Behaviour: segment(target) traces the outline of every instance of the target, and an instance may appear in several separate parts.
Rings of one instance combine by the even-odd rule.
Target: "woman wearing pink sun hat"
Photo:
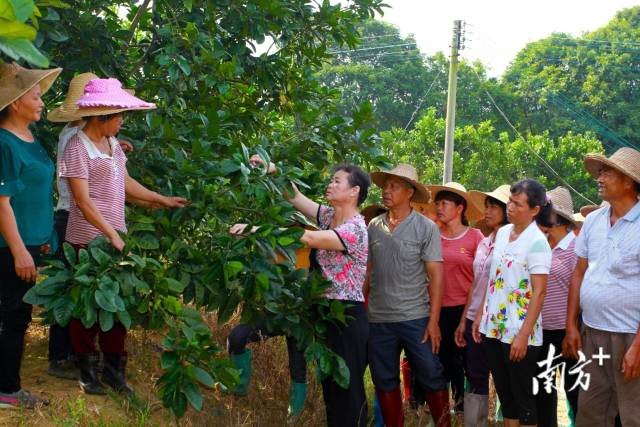
[[[156,108],[154,104],[146,102],[126,92],[116,78],[89,80],[84,89],[84,95],[76,102],[79,116],[85,119],[86,125],[70,139],[65,149],[60,166],[60,176],[67,179],[73,197],[65,239],[77,250],[86,246],[99,235],[104,235],[116,249],[122,250],[125,244],[118,232],[126,234],[125,213],[125,199],[144,206],[148,205],[169,208],[184,207],[188,200],[178,197],[168,197],[149,190],[130,177],[126,168],[126,157],[115,137],[122,126],[124,112]],[[99,334],[100,348],[104,355],[103,382],[118,392],[131,393],[132,389],[126,384],[125,374],[127,359],[125,348],[126,328],[120,323],[116,323],[111,330],[103,332],[97,323],[88,329],[77,319],[72,319],[69,327],[74,351],[77,355],[80,367],[80,386],[87,394],[106,394],[105,390],[97,375],[97,368],[100,357],[95,346],[95,337]]]

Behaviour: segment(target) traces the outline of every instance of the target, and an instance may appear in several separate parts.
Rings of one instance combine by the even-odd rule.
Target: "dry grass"
[[[23,387],[37,394],[48,397],[51,402],[50,406],[35,410],[0,411],[0,425],[77,427],[75,426],[155,426],[176,425],[169,412],[164,409],[156,396],[155,382],[161,373],[159,369],[159,350],[160,334],[136,330],[129,334],[127,345],[131,360],[127,378],[137,391],[138,401],[130,402],[117,396],[89,396],[82,393],[76,381],[58,380],[47,375],[47,328],[35,321],[29,329],[22,371]],[[321,387],[314,380],[314,371],[309,369],[309,392],[304,411],[298,420],[291,421],[286,418],[289,385],[288,362],[286,346],[283,338],[275,338],[253,346],[253,374],[249,396],[245,398],[226,395],[212,389],[205,396],[205,408],[201,413],[190,409],[179,425],[188,427],[193,426],[237,427],[324,426],[324,406]],[[406,408],[405,425],[409,427],[428,426],[431,418],[424,410],[416,411]],[[217,325],[213,316],[209,316],[208,321],[220,345],[224,346],[226,338],[234,322],[226,325]],[[364,381],[370,393],[373,389],[368,373]],[[495,413],[495,398],[490,400],[491,414]],[[564,399],[561,395],[559,409],[564,412]],[[370,401],[370,415],[373,408]]]

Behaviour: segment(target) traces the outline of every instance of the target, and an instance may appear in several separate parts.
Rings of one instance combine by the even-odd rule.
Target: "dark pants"
[[[469,384],[469,392],[475,394],[484,395],[488,395],[489,391],[489,366],[483,345],[475,342],[472,337],[472,331],[473,321],[465,318],[466,322],[465,332],[464,336],[466,343],[464,360],[465,364],[466,377]]]
[[[332,324],[328,326],[326,334],[327,344],[330,349],[343,358],[350,372],[350,383],[347,389],[342,388],[330,377],[323,380],[322,385],[327,417],[327,423],[329,427],[363,427],[367,425],[368,417],[368,411],[363,377],[367,366],[367,342],[369,335],[369,326],[365,310],[364,303],[353,301],[342,301],[350,306],[345,308],[345,316],[349,319],[346,325],[337,326]],[[395,361],[398,368],[399,355]]]
[[[407,321],[384,323],[370,323],[369,354],[369,360],[373,381],[376,388],[386,392],[392,391],[400,385],[399,374],[399,365],[400,355],[403,349],[410,365],[416,382],[425,392],[434,392],[448,389],[443,367],[438,356],[432,353],[431,342],[421,343],[428,322],[428,318]]]
[[[518,420],[523,425],[537,425],[536,399],[533,393],[533,379],[537,373],[537,364],[541,346],[528,346],[525,358],[518,362],[509,361],[510,345],[489,337],[484,336],[483,344],[497,393],[501,403],[501,407],[504,418]]]
[[[228,353],[235,355],[243,353],[248,343],[257,342],[272,337],[282,335],[268,331],[266,320],[261,320],[254,325],[242,324],[235,326],[227,338]],[[297,343],[292,337],[286,337],[289,362],[289,370],[292,381],[299,383],[306,383],[306,379],[307,369],[303,351],[297,348]]]
[[[460,306],[444,307],[441,310],[439,326],[441,331],[442,341],[439,355],[444,369],[445,378],[451,385],[451,390],[455,404],[454,405],[455,410],[459,411],[463,410],[465,370],[464,355],[463,349],[459,348],[455,343],[455,331],[459,324],[464,309],[464,305]]]
[[[8,247],[2,247],[0,251],[0,393],[12,393],[21,390],[20,370],[24,346],[24,336],[31,320],[32,306],[23,302],[23,297],[33,284],[25,282],[18,278],[15,271],[14,259]],[[26,246],[37,266],[40,260],[40,246]]]
[[[539,379],[541,384],[536,399],[539,425],[543,427],[557,427],[557,393],[555,388],[556,384],[556,370],[553,371],[553,386],[548,394],[543,385],[543,379]],[[574,359],[559,358],[553,361],[554,366],[564,363],[564,376],[563,380],[565,392],[573,413],[577,415],[578,397],[579,386],[570,392],[570,389],[578,382],[578,374],[570,375],[569,370],[578,362]],[[562,348],[562,344],[565,334],[565,330],[543,330],[543,344],[539,356],[539,361],[547,360],[550,345],[554,345],[554,355],[559,355]],[[538,367],[538,373],[542,373],[549,368],[545,365],[542,367]]]
[[[73,354],[73,349],[68,325],[64,327],[56,324],[52,324],[49,330],[48,357],[49,361],[63,361],[69,359]],[[54,216],[54,225],[59,244],[56,254],[56,258],[63,260],[65,259],[62,242],[64,242],[68,219],[69,212],[65,210],[57,210]]]
[[[97,350],[95,346],[95,340],[97,335],[99,340],[100,350],[104,353],[110,353],[125,354],[125,340],[127,332],[124,326],[120,323],[115,323],[111,330],[105,332],[101,331],[98,321],[90,328],[85,328],[81,321],[77,319],[72,319],[69,324],[69,329],[72,340],[74,353],[80,354],[95,353]]]

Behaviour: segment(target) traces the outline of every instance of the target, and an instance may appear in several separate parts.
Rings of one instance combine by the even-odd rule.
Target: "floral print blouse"
[[[316,252],[316,260],[320,267],[324,277],[332,282],[332,286],[328,291],[326,297],[330,299],[364,302],[363,287],[366,274],[368,253],[368,234],[363,215],[358,214],[333,229],[345,247],[345,251],[325,250],[319,248]],[[317,219],[319,227],[323,230],[329,229],[335,212],[333,208],[321,205],[318,210]]]
[[[497,339],[510,345],[520,330],[526,317],[533,290],[530,279],[532,274],[548,274],[551,266],[552,252],[546,238],[534,221],[521,234],[516,240],[509,242],[509,237],[513,228],[511,224],[504,226],[497,232],[491,265],[488,287],[486,293],[482,319],[480,325],[480,332],[490,338]],[[536,346],[542,346],[541,314],[535,324],[529,340],[529,345]]]

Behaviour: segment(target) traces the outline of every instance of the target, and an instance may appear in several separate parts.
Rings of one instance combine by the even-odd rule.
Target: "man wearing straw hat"
[[[640,426],[640,241],[640,204],[637,199],[640,192],[640,152],[625,146],[608,158],[600,154],[585,155],[585,167],[592,176],[597,179],[600,198],[610,204],[588,215],[576,242],[577,266],[572,279],[569,296],[566,335],[563,345],[563,353],[578,358],[578,350],[582,350],[590,362],[583,369],[591,376],[588,389],[579,393],[577,426],[612,426],[617,411],[624,426]],[[580,308],[584,325],[582,338],[578,328],[577,319]]]
[[[442,365],[437,356],[441,338],[438,324],[442,299],[442,256],[439,230],[433,222],[410,207],[411,202],[428,203],[430,199],[429,191],[419,182],[416,169],[409,165],[401,164],[389,171],[372,173],[372,181],[382,189],[383,202],[388,212],[373,219],[369,225],[369,301],[368,310],[370,326],[369,357],[373,380],[386,426],[403,426],[402,398],[399,385],[399,363],[400,351],[404,350],[420,387],[427,392],[427,402],[438,427],[450,425],[448,390]]]
[[[0,408],[32,408],[45,401],[21,389],[20,370],[24,345],[24,336],[31,320],[32,306],[23,302],[23,296],[37,279],[37,266],[43,246],[50,242],[53,232],[53,184],[54,170],[53,163],[29,128],[33,122],[39,121],[44,106],[41,97],[50,87],[61,71],[60,68],[48,70],[33,70],[27,69],[15,64],[0,64]]]

